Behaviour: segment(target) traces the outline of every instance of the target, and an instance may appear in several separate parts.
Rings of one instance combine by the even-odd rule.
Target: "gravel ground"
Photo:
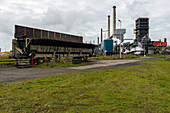
[[[17,69],[16,67],[8,68],[0,68],[0,82],[9,82],[13,81],[28,80],[37,78],[45,76],[52,75],[56,74],[63,73],[73,72],[85,69],[90,69],[107,68],[112,67],[125,66],[138,65],[140,61],[145,61],[158,60],[155,58],[150,58],[146,57],[144,58],[145,57],[131,60],[106,60],[92,61],[93,64],[91,65],[75,67],[59,68],[52,68],[48,69],[40,68],[35,68]]]
[[[75,70],[63,68],[53,68],[47,69],[39,68],[35,68],[19,69],[15,68],[17,67],[13,67],[11,68],[0,68],[0,82],[6,82],[15,81],[24,80],[28,80],[41,77],[51,75],[62,73],[72,72],[75,71]]]

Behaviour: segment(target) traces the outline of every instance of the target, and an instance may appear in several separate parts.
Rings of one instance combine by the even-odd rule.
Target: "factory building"
[[[135,32],[137,41],[140,42],[141,42],[142,38],[145,37],[149,37],[149,18],[139,18],[135,21],[136,23],[136,27]]]
[[[118,20],[120,23],[120,27],[118,30],[116,27],[116,6],[113,6],[113,33],[111,33],[110,28],[111,27],[110,24],[110,15],[108,15],[108,29],[105,30],[101,29],[101,42],[99,45],[99,37],[97,37],[98,42],[98,46],[95,49],[95,55],[111,55],[117,53],[121,52],[120,51],[120,47],[122,44],[124,40],[124,34],[126,33],[126,29],[122,29],[121,26],[121,20],[118,19]],[[103,32],[108,32],[108,36],[106,40],[105,38],[103,41]]]
[[[166,38],[164,42],[158,41],[151,41],[151,39],[149,36],[149,18],[145,17],[144,18],[139,17],[139,18],[135,20],[135,32],[136,37],[134,40],[133,39],[124,39],[124,34],[126,33],[126,29],[122,29],[121,26],[121,20],[117,19],[120,23],[120,27],[118,30],[116,27],[116,6],[113,6],[113,32],[111,35],[110,28],[110,15],[108,15],[108,29],[106,30],[101,29],[101,43],[99,43],[99,36],[97,39],[98,41],[98,45],[95,49],[95,54],[98,55],[107,55],[120,54],[120,59],[122,53],[127,54],[136,54],[134,55],[144,54],[145,57],[148,54],[154,54],[156,53],[161,54],[165,52],[161,52],[165,50],[166,50],[167,46]],[[108,32],[108,38],[103,40],[103,32],[107,32],[106,31]],[[124,40],[129,40],[133,40],[133,42],[134,43],[127,42],[129,43],[124,43]],[[162,48],[163,46],[163,50]]]

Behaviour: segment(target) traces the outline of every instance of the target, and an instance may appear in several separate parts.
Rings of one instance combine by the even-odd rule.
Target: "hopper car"
[[[49,31],[33,28],[23,26],[15,25],[15,35],[14,33],[15,38],[12,41],[12,49],[13,53],[12,54],[12,58],[18,59],[22,59],[25,58],[25,59],[29,58],[31,64],[39,64],[41,60],[55,58],[65,57],[69,57],[78,58],[83,60],[87,60],[87,58],[92,56],[94,52],[94,49],[96,45],[91,44],[87,44],[83,43],[83,38],[84,37],[67,34],[56,32]]]

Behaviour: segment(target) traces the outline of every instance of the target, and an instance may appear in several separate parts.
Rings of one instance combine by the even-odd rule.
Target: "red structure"
[[[153,42],[153,45],[156,46],[165,46],[163,47],[167,46],[167,42]]]

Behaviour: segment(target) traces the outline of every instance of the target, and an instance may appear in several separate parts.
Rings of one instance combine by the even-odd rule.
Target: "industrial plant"
[[[97,38],[98,42],[97,46],[95,49],[95,54],[98,55],[109,55],[120,54],[120,58],[122,58],[122,54],[129,54],[138,55],[142,55],[146,56],[148,54],[170,54],[170,47],[168,47],[167,42],[167,38],[164,38],[164,40],[162,43],[161,40],[157,41],[152,41],[150,37],[149,36],[149,18],[138,17],[140,18],[136,19],[135,24],[136,28],[134,29],[134,33],[136,36],[136,38],[134,39],[128,39],[124,38],[124,34],[126,33],[126,29],[122,29],[121,26],[121,20],[117,19],[120,23],[120,29],[117,29],[116,26],[116,6],[113,6],[113,32],[111,36],[110,33],[110,15],[108,15],[108,38],[104,40],[103,39],[103,29],[101,29],[101,43],[99,43],[99,37]],[[128,42],[124,42],[124,40],[133,40],[133,42],[132,43]]]
[[[121,20],[117,19],[120,23],[120,28],[117,28],[116,25],[117,18],[116,17],[116,6],[113,6],[113,30],[111,33],[111,27],[110,23],[111,23],[110,15],[108,15],[108,27],[106,31],[107,31],[108,35],[107,39],[103,39],[103,28],[101,28],[101,34],[100,39],[98,36],[97,38],[98,42],[97,45],[93,44],[91,44],[83,43],[83,37],[74,35],[57,32],[44,30],[42,29],[35,28],[19,25],[15,25],[15,31],[14,35],[15,39],[12,40],[12,56],[9,58],[22,59],[30,59],[30,64],[35,65],[33,64],[38,64],[45,61],[47,58],[47,60],[51,60],[52,58],[59,59],[62,57],[73,57],[74,60],[79,62],[88,60],[88,57],[97,56],[110,56],[118,54],[120,54],[121,59],[123,54],[142,55],[146,56],[148,54],[170,54],[170,47],[168,47],[167,42],[167,38],[164,38],[164,39],[163,43],[161,40],[157,41],[152,41],[150,37],[149,36],[149,18],[145,17],[146,18],[140,17],[135,20],[135,26],[136,28],[134,29],[135,39],[129,39],[125,38],[126,30],[121,28]],[[132,42],[124,42],[128,40],[134,41]]]
[[[91,0],[27,0],[0,0],[0,34],[1,38],[0,43],[0,113],[91,113],[96,113],[100,112],[107,113],[170,113],[170,92],[169,88],[170,74],[170,42],[169,33],[170,25],[168,19],[170,16],[168,13],[170,9],[169,5],[170,1],[166,0],[161,1],[157,0],[144,1],[140,0],[105,0],[103,1]]]

